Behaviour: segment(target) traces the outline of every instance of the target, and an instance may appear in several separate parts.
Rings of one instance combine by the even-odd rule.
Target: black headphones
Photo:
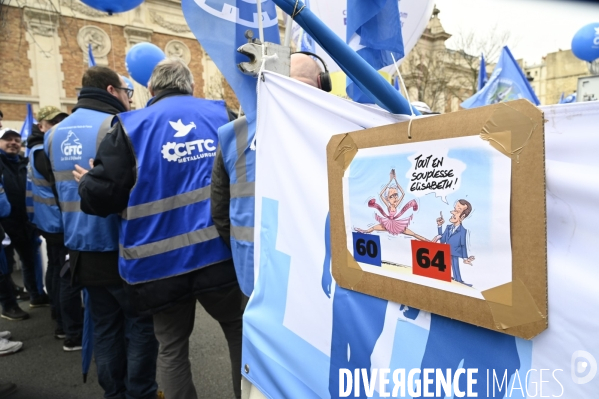
[[[298,51],[291,54],[303,54],[311,56],[317,58],[322,64],[324,68],[324,72],[319,73],[317,79],[318,87],[322,90],[326,92],[332,92],[332,81],[326,64],[323,59],[319,56],[311,52],[303,51]]]

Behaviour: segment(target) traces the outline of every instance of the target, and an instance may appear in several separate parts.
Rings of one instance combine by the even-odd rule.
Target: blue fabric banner
[[[394,0],[347,0],[347,43],[376,70],[393,64],[392,53],[397,61],[404,57],[404,49],[398,3]],[[363,103],[372,103],[371,99],[366,95],[348,78],[346,90],[347,94],[355,101]]]

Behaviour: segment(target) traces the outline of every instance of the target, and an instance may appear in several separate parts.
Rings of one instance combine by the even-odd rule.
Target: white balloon
[[[402,26],[402,33],[404,44],[404,51],[406,55],[411,51],[424,31],[432,14],[434,4],[434,0],[399,0],[400,21]],[[347,0],[310,0],[310,10],[317,16],[344,41],[346,41],[346,10]],[[335,72],[341,70],[334,61],[317,45],[317,54],[325,59],[330,72]],[[385,68],[388,72],[393,73],[394,66]]]

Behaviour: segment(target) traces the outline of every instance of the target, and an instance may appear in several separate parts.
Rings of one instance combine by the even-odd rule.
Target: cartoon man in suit
[[[454,208],[451,212],[450,224],[446,227],[443,233],[442,228],[445,221],[441,212],[441,217],[437,218],[438,232],[440,236],[440,242],[444,244],[449,244],[451,249],[452,267],[453,275],[452,279],[458,282],[471,287],[473,285],[467,283],[462,280],[459,265],[459,259],[462,258],[465,264],[471,265],[475,258],[474,256],[468,257],[466,241],[467,231],[462,224],[463,220],[469,216],[472,210],[471,204],[466,199],[461,199],[455,202]]]

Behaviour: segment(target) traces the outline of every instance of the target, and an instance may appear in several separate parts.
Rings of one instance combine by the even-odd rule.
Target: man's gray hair
[[[148,87],[152,89],[154,93],[161,92],[159,91],[176,89],[187,94],[193,94],[193,87],[194,81],[192,73],[182,60],[178,58],[168,58],[158,63],[154,69],[149,82]]]

